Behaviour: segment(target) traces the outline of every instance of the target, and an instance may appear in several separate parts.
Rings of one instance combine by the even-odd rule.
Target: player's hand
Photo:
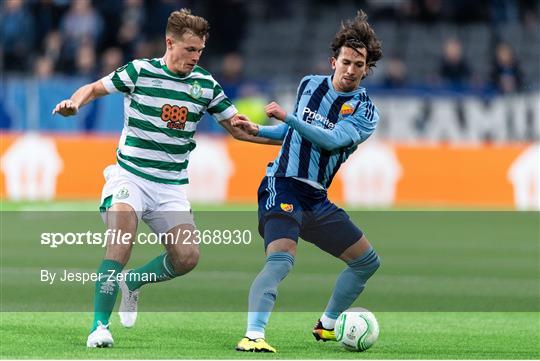
[[[254,136],[258,134],[259,130],[258,125],[251,122],[247,116],[240,114],[235,115],[231,120],[231,125],[242,130],[248,134],[252,135]]]
[[[52,114],[58,113],[63,116],[72,116],[78,113],[78,105],[71,100],[67,99],[62,101],[56,105],[52,112]]]
[[[266,104],[265,111],[267,116],[271,118],[275,118],[281,121],[284,121],[286,114],[285,110],[277,103],[276,102],[272,102],[267,105]]]

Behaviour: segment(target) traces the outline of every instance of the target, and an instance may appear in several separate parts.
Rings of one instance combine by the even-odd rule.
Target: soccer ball
[[[353,351],[364,351],[370,348],[377,340],[379,333],[379,325],[373,313],[363,308],[351,308],[342,313],[337,319],[335,327],[336,340],[347,349]]]

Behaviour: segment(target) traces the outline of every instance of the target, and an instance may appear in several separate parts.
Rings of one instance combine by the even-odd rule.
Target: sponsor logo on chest
[[[332,129],[334,128],[335,124],[330,121],[327,117],[319,113],[315,110],[311,110],[310,108],[306,107],[304,107],[302,114],[304,120],[309,123],[314,123],[320,125],[321,125],[325,128]]]

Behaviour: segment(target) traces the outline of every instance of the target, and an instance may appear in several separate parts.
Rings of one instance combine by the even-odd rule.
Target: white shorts
[[[187,199],[186,185],[163,184],[144,179],[127,171],[116,164],[106,167],[103,173],[106,181],[102,191],[100,211],[106,224],[106,210],[116,203],[124,203],[130,205],[135,211],[140,222],[141,218],[155,233],[164,233],[181,224],[194,224],[190,203]]]

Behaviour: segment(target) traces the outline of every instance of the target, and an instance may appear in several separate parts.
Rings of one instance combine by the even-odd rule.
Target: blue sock
[[[330,319],[335,320],[339,317],[340,313],[349,308],[363,290],[365,286],[366,281],[373,275],[380,265],[380,260],[373,248],[370,248],[361,256],[351,261],[347,262],[348,266],[337,278],[332,295],[323,314]]]
[[[247,327],[248,332],[257,333],[264,335],[264,331],[274,305],[277,295],[277,288],[279,284],[287,275],[292,268],[294,263],[294,257],[290,254],[286,252],[277,252],[270,254],[267,258],[266,263],[264,267],[253,282],[250,289],[249,298],[248,320]]]

